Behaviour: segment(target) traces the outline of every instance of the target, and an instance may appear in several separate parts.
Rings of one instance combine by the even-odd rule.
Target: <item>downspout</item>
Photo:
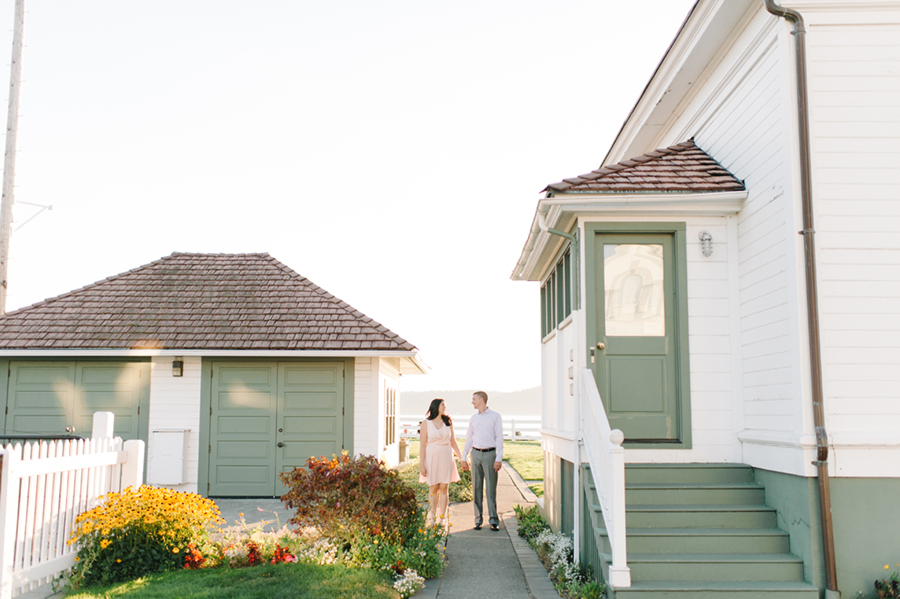
[[[820,511],[826,580],[826,598],[840,598],[837,584],[831,504],[828,470],[828,439],[825,423],[822,383],[821,350],[819,327],[816,266],[811,181],[810,143],[805,48],[805,28],[802,16],[795,10],[779,6],[774,0],[764,0],[767,11],[793,23],[794,45],[799,136],[801,202],[803,217],[803,230],[799,232],[804,238],[805,271],[812,401],[817,453],[814,463],[817,469]]]

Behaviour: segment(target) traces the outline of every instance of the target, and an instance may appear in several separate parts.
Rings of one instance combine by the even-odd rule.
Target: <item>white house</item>
[[[90,435],[91,415],[100,409],[115,412],[116,435],[147,441],[147,483],[214,496],[280,496],[278,473],[304,464],[309,456],[350,453],[375,455],[394,465],[399,460],[396,410],[399,375],[427,371],[413,345],[266,254],[176,254],[0,317],[0,371],[7,370],[8,381],[0,383],[0,405],[4,405],[4,435],[15,438],[19,434]]]
[[[543,191],[513,279],[542,283],[542,365],[546,511],[555,528],[574,532],[580,554],[621,597],[691,596],[854,597],[898,561],[900,464],[900,144],[900,1],[790,0],[787,11],[770,0],[698,0],[597,170],[550,185]],[[624,479],[615,473],[624,455]]]

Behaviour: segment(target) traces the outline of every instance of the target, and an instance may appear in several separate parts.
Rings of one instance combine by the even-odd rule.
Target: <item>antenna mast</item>
[[[24,0],[15,0],[15,9],[13,44],[10,77],[10,84],[2,191],[2,200],[0,200],[0,313],[5,315],[8,283],[8,271],[10,251],[10,239],[12,231],[12,210],[14,202],[14,186],[20,90],[22,65],[24,18]]]

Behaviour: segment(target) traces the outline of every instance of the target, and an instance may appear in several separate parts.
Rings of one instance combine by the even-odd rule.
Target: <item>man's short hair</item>
[[[482,391],[477,391],[473,393],[473,396],[477,396],[479,397],[487,404],[488,400],[488,396],[486,392]]]

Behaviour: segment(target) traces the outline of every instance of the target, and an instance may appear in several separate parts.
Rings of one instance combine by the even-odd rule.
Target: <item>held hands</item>
[[[461,460],[461,467],[463,471],[467,471],[470,469],[469,466],[468,462],[464,460]]]

